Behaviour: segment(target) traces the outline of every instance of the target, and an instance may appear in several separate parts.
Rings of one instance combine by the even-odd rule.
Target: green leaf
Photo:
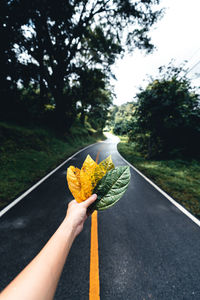
[[[112,169],[114,169],[114,165],[111,158],[111,155],[104,160],[96,167],[92,176],[92,183],[93,189],[101,179],[102,178],[104,177],[106,173]]]
[[[127,166],[121,166],[114,169],[113,169],[106,174],[98,183],[93,192],[97,194],[97,199],[94,204],[93,208],[97,210],[104,210],[115,204],[122,196],[125,192],[127,190],[131,175],[130,172],[130,168]]]

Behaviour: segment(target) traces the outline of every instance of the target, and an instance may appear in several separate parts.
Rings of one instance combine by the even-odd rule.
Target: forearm
[[[32,300],[40,300],[53,299],[57,284],[61,274],[63,267],[72,244],[75,237],[75,233],[73,228],[68,222],[66,218],[62,223],[58,229],[45,246],[40,252],[24,270],[20,273],[0,295],[0,299],[18,299],[23,300],[27,299]]]
[[[21,300],[48,300],[53,299],[54,294],[65,262],[72,244],[76,236],[80,233],[83,228],[84,223],[87,218],[87,208],[96,200],[97,196],[96,193],[82,203],[78,203],[74,200],[69,203],[66,217],[58,229],[45,246],[40,252],[24,270],[8,285],[0,295],[0,300],[14,300],[12,299]]]

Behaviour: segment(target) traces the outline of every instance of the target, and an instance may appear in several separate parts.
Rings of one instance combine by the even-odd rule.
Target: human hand
[[[97,199],[97,195],[95,194],[94,194],[91,196],[86,200],[80,203],[77,203],[76,200],[72,200],[68,205],[68,207],[66,217],[66,221],[72,228],[74,232],[75,236],[76,236],[82,231],[84,223],[88,216],[87,211],[88,211],[88,207]]]

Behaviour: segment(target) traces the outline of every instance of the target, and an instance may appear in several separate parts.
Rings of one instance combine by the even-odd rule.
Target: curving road
[[[184,214],[165,197],[132,168],[131,170],[132,177],[128,190],[123,197],[115,206],[98,214],[99,256],[100,280],[100,295],[102,300],[142,300],[152,299],[165,300],[200,299],[200,227]],[[72,199],[71,195],[67,188],[65,176],[67,167],[72,164],[80,167],[88,153],[95,159],[98,151],[100,151],[99,162],[111,154],[115,165],[126,165],[118,153],[117,146],[118,139],[111,137],[104,142],[98,143],[82,151],[75,156],[0,218],[0,289],[6,286],[10,281],[39,251],[56,229],[64,217],[68,201]],[[90,220],[88,219],[83,231],[73,245],[62,275],[56,294],[55,299],[83,300],[88,299],[89,291],[90,239]]]

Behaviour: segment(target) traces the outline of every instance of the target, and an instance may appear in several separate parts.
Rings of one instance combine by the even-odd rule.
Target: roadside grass
[[[149,160],[145,159],[142,155],[134,150],[134,143],[128,143],[128,138],[124,136],[122,137],[120,136],[121,141],[118,145],[118,150],[124,158],[128,161],[149,178],[178,202],[198,218],[200,219],[200,162],[196,160],[191,161],[178,159],[176,160]]]
[[[35,128],[25,128],[23,127],[0,122],[0,209],[1,209],[40,179],[75,152],[82,148],[105,138],[104,136],[94,132],[89,132],[86,128],[82,127],[78,124],[71,128],[70,133],[64,136],[59,135],[47,129]]]

